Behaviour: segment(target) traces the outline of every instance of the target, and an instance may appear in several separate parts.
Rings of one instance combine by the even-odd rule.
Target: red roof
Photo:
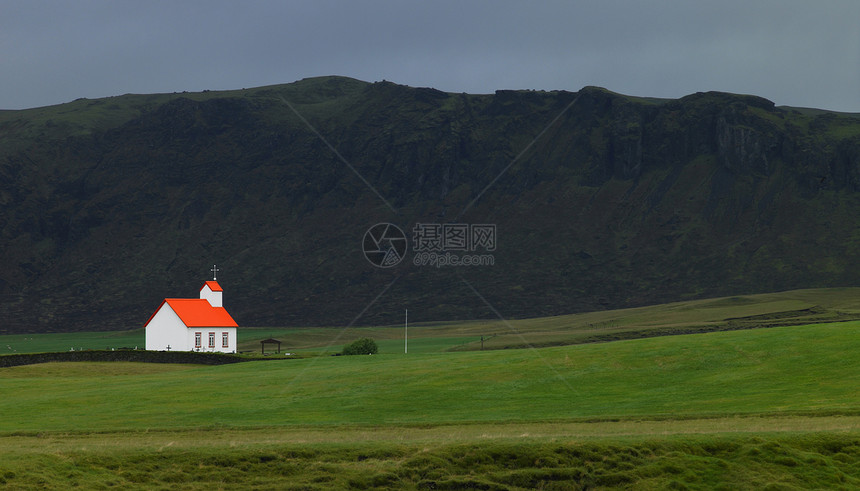
[[[206,281],[204,285],[200,290],[202,290],[204,286],[209,286],[210,290],[214,292],[221,292],[223,291],[219,284],[215,281]]]
[[[177,315],[186,327],[239,327],[235,321],[223,307],[213,307],[206,299],[186,299],[170,298],[164,300],[155,313],[159,312],[166,302]],[[146,326],[156,314],[152,315],[145,325]]]

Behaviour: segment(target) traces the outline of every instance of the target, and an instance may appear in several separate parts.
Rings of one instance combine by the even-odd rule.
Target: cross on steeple
[[[213,268],[212,268],[209,270],[213,272],[213,281],[217,281],[217,272],[221,270],[217,268],[216,265],[213,264]]]

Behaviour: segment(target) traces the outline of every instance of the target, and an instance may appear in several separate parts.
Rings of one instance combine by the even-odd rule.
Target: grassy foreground
[[[6,437],[0,452],[0,484],[9,489],[55,488],[190,489],[342,489],[400,488],[413,489],[579,489],[629,487],[640,489],[848,489],[860,487],[860,437],[840,434],[767,435],[711,435],[582,439],[568,435],[545,439],[527,437],[408,441],[354,441],[347,443],[323,443],[279,440],[277,431],[238,435],[216,430],[212,444],[208,434],[120,434],[76,436]],[[10,452],[12,444],[24,446]]]
[[[311,358],[212,367],[113,363],[75,363],[22,366],[0,370],[0,411],[0,484],[12,489],[94,487],[207,489],[366,488],[509,489],[591,487],[682,488],[855,488],[860,486],[860,367],[855,356],[860,348],[860,321],[663,337],[538,349]]]

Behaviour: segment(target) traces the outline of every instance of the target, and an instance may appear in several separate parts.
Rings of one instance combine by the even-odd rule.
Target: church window
[[[215,334],[214,332],[210,332],[209,335],[209,348],[214,348],[215,346]]]
[[[196,332],[195,335],[195,348],[200,348],[202,344],[202,333],[200,332]]]

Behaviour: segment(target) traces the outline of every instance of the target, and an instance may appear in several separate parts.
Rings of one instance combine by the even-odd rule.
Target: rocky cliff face
[[[548,315],[706,296],[819,286],[856,285],[860,279],[860,236],[855,232],[860,210],[860,118],[850,115],[779,108],[759,97],[704,92],[675,100],[637,99],[590,86],[578,92],[500,91],[492,95],[467,95],[325,77],[286,85],[226,93],[126,96],[27,111],[0,112],[0,258],[0,332],[138,328],[165,296],[193,296],[214,262],[222,269],[225,305],[242,325],[346,325],[360,314],[357,323],[396,322],[405,304],[419,321],[494,316],[484,299],[506,317]],[[389,271],[373,267],[360,252],[364,231],[377,222],[394,222],[409,233],[415,223],[495,223],[499,242],[492,267],[430,268],[405,262]]]

